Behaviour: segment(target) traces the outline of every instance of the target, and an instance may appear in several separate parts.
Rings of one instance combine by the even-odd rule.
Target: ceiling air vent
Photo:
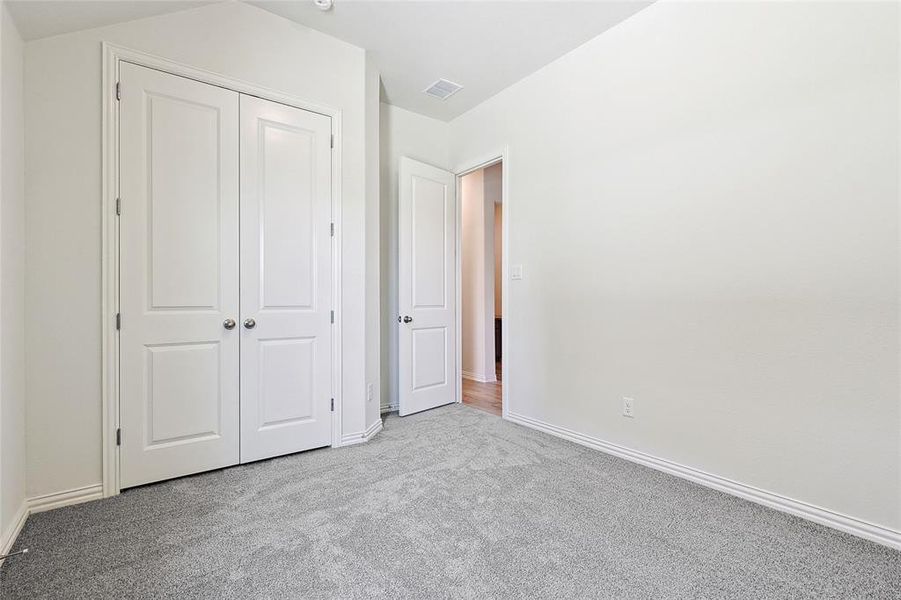
[[[444,79],[440,79],[424,90],[424,93],[442,100],[446,100],[446,99],[460,90],[463,86]]]

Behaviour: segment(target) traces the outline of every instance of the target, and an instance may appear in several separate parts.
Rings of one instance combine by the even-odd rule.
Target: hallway
[[[498,416],[502,416],[502,368],[501,363],[496,363],[496,375],[497,381],[492,383],[483,383],[474,381],[464,378],[462,382],[463,403]]]

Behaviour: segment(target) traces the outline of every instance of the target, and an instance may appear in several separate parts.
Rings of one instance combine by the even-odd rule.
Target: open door
[[[404,157],[400,162],[399,179],[399,356],[399,414],[403,416],[454,402],[456,389],[456,207],[455,176],[450,172]]]

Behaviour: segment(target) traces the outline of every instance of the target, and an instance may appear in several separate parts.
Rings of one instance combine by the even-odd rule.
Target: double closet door
[[[120,480],[123,488],[331,444],[332,303],[331,172],[331,118],[133,64],[120,64],[119,159],[121,209],[119,217],[120,275]]]

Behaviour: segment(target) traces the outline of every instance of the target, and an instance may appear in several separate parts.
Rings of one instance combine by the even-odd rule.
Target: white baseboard
[[[9,553],[13,546],[26,521],[29,514],[27,500],[23,500],[12,521],[7,528],[6,531],[0,532],[0,555],[5,555]],[[4,563],[0,560],[0,566]]]
[[[512,422],[537,430],[661,471],[683,478],[708,487],[787,513],[896,549],[901,549],[901,532],[774,493],[657,457],[522,415],[510,412],[505,417]]]
[[[103,495],[102,484],[96,484],[59,492],[52,493],[25,499],[17,512],[13,521],[0,538],[0,555],[5,555],[11,550],[28,517],[32,514],[94,500],[102,499]],[[0,561],[0,566],[4,562]]]
[[[343,435],[340,446],[347,446],[367,442],[381,430],[383,426],[382,418],[379,418],[363,432],[361,432]]]
[[[82,503],[103,498],[103,488],[102,484],[96,484],[69,490],[47,494],[30,498],[27,500],[29,513],[31,514]]]
[[[380,418],[370,426],[365,433],[365,440],[368,441],[383,429],[383,422],[381,418]]]
[[[482,383],[494,383],[497,381],[495,373],[488,376],[467,371],[461,371],[461,376],[465,379]]]

